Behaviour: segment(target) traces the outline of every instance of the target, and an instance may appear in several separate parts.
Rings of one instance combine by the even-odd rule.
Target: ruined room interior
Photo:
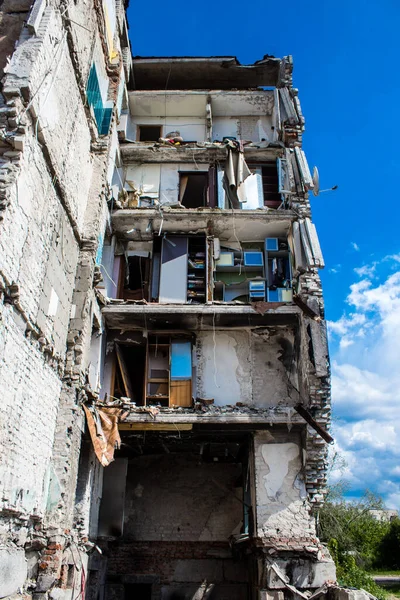
[[[249,448],[251,437],[247,432],[199,425],[195,426],[178,426],[167,432],[139,431],[134,428],[121,431],[122,446],[117,459],[105,473],[102,502],[99,519],[99,539],[106,542],[108,561],[106,582],[107,598],[117,597],[122,599],[131,597],[176,599],[193,598],[205,579],[214,587],[213,596],[220,598],[247,598],[251,566],[245,552],[241,552],[241,543],[247,539],[252,530],[252,509],[250,501]]]

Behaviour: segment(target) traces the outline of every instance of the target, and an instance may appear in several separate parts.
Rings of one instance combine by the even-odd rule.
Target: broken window
[[[90,70],[88,81],[87,80],[86,94],[88,106],[93,110],[93,114],[95,119],[99,134],[102,135],[107,135],[109,131],[113,109],[112,108],[109,101],[103,102],[101,91],[101,84],[95,64],[93,63]],[[108,79],[106,84],[108,88]]]
[[[159,138],[162,137],[162,125],[139,125],[138,128],[138,136],[137,134],[138,141],[147,142],[158,142]]]
[[[184,173],[180,172],[179,193],[179,200],[181,204],[187,208],[192,208],[205,207],[208,203],[208,180],[209,176],[207,172]]]
[[[115,344],[116,356],[116,364],[112,394],[115,398],[128,397],[138,405],[185,406],[192,406],[192,342],[190,337],[179,337],[177,338],[158,334],[149,336],[146,344]]]

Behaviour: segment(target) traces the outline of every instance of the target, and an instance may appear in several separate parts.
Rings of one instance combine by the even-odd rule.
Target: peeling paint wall
[[[0,469],[1,492],[2,508],[43,517],[46,507],[47,497],[46,474],[49,464],[54,438],[57,404],[61,387],[61,383],[57,374],[41,351],[38,343],[28,341],[24,336],[25,324],[10,306],[5,305],[0,313],[2,320],[2,329],[0,335],[0,383],[2,391],[2,420],[0,430],[0,438],[2,459]],[[26,449],[34,449],[33,455]]]
[[[297,380],[294,374],[296,362],[293,343],[293,333],[285,329],[279,333],[266,334],[247,331],[200,332],[197,339],[197,395],[206,398],[214,398],[215,405],[222,406],[239,402],[249,407],[263,408],[286,405],[291,406],[298,400],[298,393],[287,384],[288,377]]]
[[[299,436],[293,433],[289,434],[270,432],[256,432],[254,440],[254,453],[256,488],[255,508],[258,537],[286,538],[286,541],[315,536],[314,522],[310,514],[310,506],[307,500],[302,461],[302,448]]]

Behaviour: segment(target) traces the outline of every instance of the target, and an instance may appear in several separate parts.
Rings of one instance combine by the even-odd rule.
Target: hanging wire
[[[218,385],[217,378],[217,372],[216,351],[216,336],[215,321],[215,317],[216,315],[214,311],[213,316],[213,348],[214,368],[214,382],[216,387],[219,388],[220,386]]]

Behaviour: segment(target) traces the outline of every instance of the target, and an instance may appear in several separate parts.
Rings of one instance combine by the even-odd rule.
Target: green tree
[[[380,549],[380,557],[379,566],[384,568],[395,569],[400,569],[400,519],[398,518],[391,521],[388,529],[382,541]]]
[[[338,562],[343,562],[345,556],[353,556],[357,565],[367,570],[381,563],[381,553],[382,543],[390,528],[390,524],[386,522],[377,520],[370,510],[383,510],[383,500],[367,490],[363,497],[357,501],[349,502],[342,496],[338,497],[337,490],[333,490],[333,494],[329,494],[325,503],[319,514],[319,534],[322,541],[329,544],[332,539],[336,540],[336,554]]]

